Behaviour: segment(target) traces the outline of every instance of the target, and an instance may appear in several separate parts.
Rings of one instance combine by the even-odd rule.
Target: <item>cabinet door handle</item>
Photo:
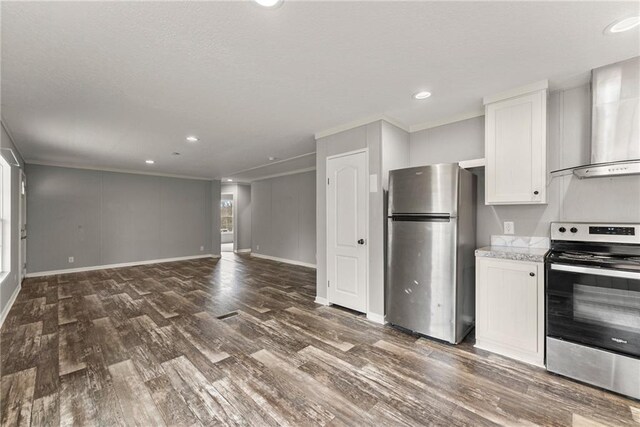
[[[535,275],[535,273],[531,272],[528,274],[532,277],[536,276]]]
[[[538,189],[537,191],[536,189],[533,193],[534,195],[538,195],[539,193]]]

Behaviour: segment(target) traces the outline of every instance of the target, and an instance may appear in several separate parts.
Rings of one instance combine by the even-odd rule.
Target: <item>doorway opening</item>
[[[221,228],[220,230],[221,234],[221,252],[234,252],[235,248],[234,229],[235,229],[234,216],[235,202],[233,193],[222,193],[221,196],[220,208]]]

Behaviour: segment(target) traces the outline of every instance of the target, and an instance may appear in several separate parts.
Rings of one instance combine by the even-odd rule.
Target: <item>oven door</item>
[[[548,263],[547,268],[547,290],[546,294],[547,304],[547,336],[610,350],[629,355],[640,357],[640,272],[633,272],[562,264]]]

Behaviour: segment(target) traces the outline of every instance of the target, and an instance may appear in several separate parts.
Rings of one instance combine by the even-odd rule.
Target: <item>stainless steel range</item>
[[[564,223],[551,224],[551,249],[546,262],[547,362],[547,370],[629,396],[640,400],[640,224]]]

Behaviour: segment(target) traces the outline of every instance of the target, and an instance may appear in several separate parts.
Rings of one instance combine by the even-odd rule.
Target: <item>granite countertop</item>
[[[538,262],[544,262],[544,258],[549,249],[545,248],[520,247],[506,246],[502,246],[492,245],[476,249],[475,254],[478,257],[486,257],[521,261]]]

